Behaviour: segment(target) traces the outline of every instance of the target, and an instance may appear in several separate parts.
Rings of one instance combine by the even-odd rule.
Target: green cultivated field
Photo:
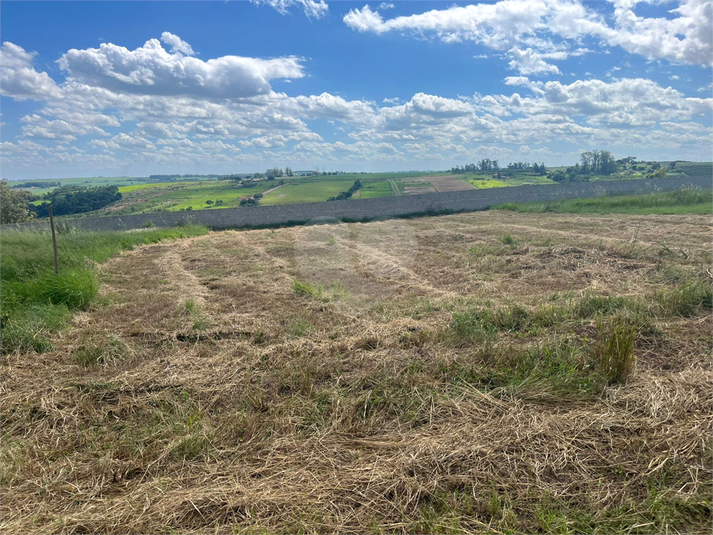
[[[47,179],[45,180],[32,180],[32,182],[40,182],[53,183],[60,182],[62,186],[99,186],[116,185],[120,187],[124,186],[145,184],[149,177],[79,177],[77,178]],[[26,189],[34,195],[43,195],[55,189],[55,186],[42,187],[44,188],[32,187]],[[12,181],[8,184],[12,187],[24,185],[25,181]]]
[[[329,198],[349,189],[353,183],[353,180],[346,180],[332,177],[328,180],[319,180],[299,179],[285,180],[285,185],[274,191],[266,195],[260,202],[261,205],[277,205],[316,202],[321,202],[325,201]]]
[[[60,182],[62,186],[100,186],[115,185],[120,187],[133,186],[150,186],[160,184],[174,184],[178,182],[159,182],[148,177],[135,177],[118,176],[114,177],[79,177],[55,179],[43,179],[33,180],[30,182],[45,182],[49,184],[53,183]],[[54,189],[54,185],[42,188],[32,187],[26,189],[35,195],[43,195]],[[185,176],[179,182],[197,182],[215,180],[206,177],[190,176]],[[10,181],[10,187],[14,186],[23,185],[26,181]]]
[[[373,181],[369,182],[362,180],[363,186],[352,198],[360,198],[364,199],[393,196],[393,191],[388,181]]]
[[[264,196],[260,201],[260,205],[278,205],[326,201],[329,198],[349,189],[356,179],[360,179],[364,185],[353,198],[372,198],[392,195],[391,188],[386,180],[367,178],[371,175],[333,175],[329,176],[294,178],[282,178],[271,181],[261,181],[249,187],[243,187],[230,180],[218,180],[198,182],[163,182],[151,184],[133,184],[120,187],[120,192],[125,196],[120,202],[105,209],[102,213],[115,215],[146,212],[233,208],[238,207],[241,198],[277,188]],[[284,180],[284,186],[278,183]],[[209,205],[206,201],[213,201]]]
[[[221,180],[198,182],[179,182],[175,183],[167,182],[153,184],[135,185],[121,187],[120,192],[125,196],[119,203],[107,208],[102,212],[114,215],[133,213],[141,213],[163,211],[198,210],[214,207],[222,208],[237,207],[241,198],[263,192],[277,185],[277,183],[265,181],[249,187],[238,187],[233,181]],[[213,201],[207,205],[206,201]]]
[[[521,172],[510,174],[503,172],[501,179],[492,178],[493,173],[489,173],[472,175],[464,175],[464,179],[478,189],[486,189],[502,187],[517,186],[529,184],[554,184],[555,182],[545,176],[536,175],[528,173]]]
[[[362,178],[357,175],[344,175],[339,177],[332,176],[285,180],[285,185],[278,189],[268,194],[259,202],[263,205],[271,205],[292,204],[314,202],[322,202],[344,191],[348,190],[357,179],[361,180],[363,187],[352,198],[369,198],[391,196],[392,192],[387,181]]]

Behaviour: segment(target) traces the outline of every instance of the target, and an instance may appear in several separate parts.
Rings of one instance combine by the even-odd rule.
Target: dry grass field
[[[4,533],[537,533],[710,533],[712,512],[711,227],[711,215],[611,216],[485,212],[408,220],[217,233],[142,247],[104,263],[100,304],[75,316],[73,326],[55,336],[50,353],[4,355],[1,362],[2,490],[0,530]]]

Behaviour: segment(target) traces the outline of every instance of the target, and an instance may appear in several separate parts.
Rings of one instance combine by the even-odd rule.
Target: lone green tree
[[[25,222],[34,218],[34,214],[29,208],[30,194],[23,190],[14,190],[9,187],[7,179],[2,179],[0,182],[0,223],[4,224]]]

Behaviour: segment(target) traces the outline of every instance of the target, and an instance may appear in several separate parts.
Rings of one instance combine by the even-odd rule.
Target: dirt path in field
[[[277,190],[281,188],[287,184],[282,184],[267,190],[263,192],[263,196],[264,196]]]

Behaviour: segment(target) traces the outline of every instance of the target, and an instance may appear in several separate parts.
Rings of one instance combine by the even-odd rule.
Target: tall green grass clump
[[[695,316],[702,310],[709,311],[713,309],[713,289],[709,283],[705,281],[690,281],[668,292],[663,291],[656,296],[658,301],[668,315],[684,317],[690,317]]]
[[[98,292],[99,282],[96,264],[107,260],[120,251],[130,249],[137,245],[155,243],[162,240],[189,237],[207,233],[206,227],[185,226],[180,228],[154,229],[143,231],[86,232],[62,229],[58,236],[59,262],[59,276],[54,273],[52,238],[49,232],[5,230],[0,234],[0,327],[2,334],[0,341],[0,350],[3,354],[17,350],[26,351],[33,349],[38,352],[51,350],[49,335],[65,325],[72,312],[89,307]]]
[[[322,299],[324,294],[324,288],[320,285],[315,286],[310,283],[306,281],[302,281],[294,279],[292,284],[293,290],[296,295],[304,297],[311,297],[317,299]]]
[[[597,323],[598,335],[595,347],[595,358],[600,371],[607,379],[610,384],[625,383],[634,371],[635,357],[633,352],[636,336],[636,327],[632,325],[623,317],[616,316],[607,321],[601,320]]]

